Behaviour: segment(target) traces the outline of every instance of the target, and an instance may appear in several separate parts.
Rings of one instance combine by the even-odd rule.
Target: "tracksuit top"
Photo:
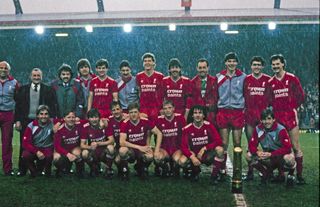
[[[15,103],[16,105],[14,98],[15,91],[18,89],[18,84],[17,80],[10,76],[9,76],[7,80],[5,82],[1,83],[0,84],[0,111],[13,111],[15,108]]]
[[[244,81],[246,77],[246,74],[241,71],[239,70],[241,69],[236,69],[235,73],[234,74],[231,78],[226,75],[227,74],[227,70],[225,69],[216,75],[218,79],[218,93],[219,97],[218,102],[218,110],[219,108],[232,109],[243,109],[245,106],[245,104],[243,92]]]

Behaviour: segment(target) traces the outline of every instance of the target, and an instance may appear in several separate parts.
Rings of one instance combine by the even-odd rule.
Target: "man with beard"
[[[74,79],[72,79],[73,73],[70,65],[64,64],[62,64],[58,70],[58,78],[60,79],[54,80],[51,84],[52,88],[55,90],[57,98],[58,108],[58,112],[57,114],[58,118],[63,118],[65,113],[70,111],[74,111],[76,115],[78,122],[83,116],[84,98],[83,91],[80,84],[78,80]]]

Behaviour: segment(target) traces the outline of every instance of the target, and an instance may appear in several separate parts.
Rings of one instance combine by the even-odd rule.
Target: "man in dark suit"
[[[23,176],[27,173],[27,169],[21,158],[23,149],[22,150],[22,145],[23,135],[26,128],[28,124],[32,121],[36,119],[36,112],[39,105],[45,105],[49,106],[50,112],[50,117],[55,118],[57,113],[57,103],[56,94],[54,90],[49,86],[43,83],[42,82],[42,71],[38,68],[34,68],[31,72],[30,78],[32,82],[21,87],[18,91],[16,99],[15,118],[15,126],[16,130],[20,131],[20,142],[19,165],[19,171],[17,172],[17,176]]]

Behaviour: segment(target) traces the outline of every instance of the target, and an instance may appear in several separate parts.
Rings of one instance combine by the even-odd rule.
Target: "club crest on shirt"
[[[263,82],[262,85],[262,87],[265,87],[265,82]]]
[[[63,136],[61,137],[64,139],[67,137]]]
[[[156,83],[157,79],[155,77],[153,80],[153,83]]]
[[[105,87],[107,88],[109,84],[110,83],[106,83]]]
[[[76,129],[75,134],[78,135],[78,130],[77,131]]]
[[[177,127],[177,122],[174,122],[174,127]]]
[[[272,88],[276,87],[275,86],[275,84],[272,84]]]
[[[166,85],[166,88],[169,89],[171,87],[168,85]]]
[[[91,134],[89,134],[89,137],[92,138],[94,136]]]
[[[286,80],[286,83],[284,84],[288,85],[288,81],[290,80]]]
[[[206,136],[207,134],[207,130],[205,128],[204,133]]]
[[[133,131],[130,129],[127,131],[130,133]]]
[[[182,89],[183,85],[184,84],[180,84],[180,89]]]
[[[160,125],[163,127],[165,127],[165,124]]]
[[[141,132],[143,132],[144,131],[144,127],[142,126],[141,128]]]

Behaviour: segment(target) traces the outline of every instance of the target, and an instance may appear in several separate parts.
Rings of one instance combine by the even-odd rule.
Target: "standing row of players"
[[[298,183],[304,183],[302,176],[302,154],[298,140],[299,132],[297,122],[296,108],[303,102],[304,96],[299,80],[292,74],[285,71],[286,62],[282,55],[273,55],[270,61],[275,75],[271,78],[261,72],[266,62],[260,57],[253,57],[251,61],[252,74],[246,76],[241,70],[237,69],[238,59],[236,53],[227,53],[224,60],[226,67],[214,77],[208,74],[209,64],[207,60],[201,58],[197,63],[198,74],[191,80],[181,75],[182,65],[178,59],[170,60],[168,69],[170,74],[167,78],[155,70],[156,59],[152,53],[146,53],[142,58],[144,69],[133,78],[129,62],[125,61],[120,64],[121,77],[116,82],[107,76],[108,62],[104,60],[99,60],[96,65],[97,76],[92,74],[90,64],[85,58],[78,62],[78,69],[80,76],[75,80],[71,79],[72,71],[70,66],[64,65],[58,70],[59,80],[53,82],[52,87],[55,93],[50,97],[48,103],[44,103],[42,98],[37,97],[37,86],[41,81],[42,75],[40,69],[34,69],[31,75],[32,83],[26,87],[24,97],[21,95],[23,90],[18,89],[17,98],[12,100],[17,102],[15,117],[16,128],[22,130],[36,116],[30,116],[40,104],[52,104],[55,96],[57,97],[57,104],[51,107],[50,110],[56,110],[56,117],[62,117],[67,111],[75,111],[75,115],[78,119],[82,117],[83,112],[90,111],[91,108],[97,108],[105,125],[111,112],[107,105],[112,101],[120,100],[121,106],[127,113],[129,103],[140,100],[141,117],[147,117],[154,122],[161,111],[161,104],[163,99],[172,101],[175,106],[177,112],[187,116],[191,107],[197,105],[203,105],[208,112],[207,120],[215,125],[218,129],[223,142],[223,153],[222,169],[225,169],[229,133],[232,131],[234,146],[240,146],[242,128],[246,125],[246,132],[248,139],[252,137],[252,133],[259,122],[261,111],[272,104],[276,120],[285,126],[288,131],[293,144],[293,148],[297,166],[297,177]],[[8,73],[10,66],[5,62],[0,63],[0,77],[3,83],[10,81],[12,91],[17,88],[15,80]],[[10,158],[6,155],[4,162],[4,168],[5,174],[12,174],[12,162],[10,166]],[[5,109],[1,112],[14,112],[14,103],[10,111]],[[24,104],[25,100],[30,100],[30,105]],[[248,177],[253,174],[249,167]],[[40,78],[34,77],[36,72]],[[40,91],[44,86],[40,83]],[[283,172],[281,171],[279,176],[283,177]],[[21,120],[27,120],[23,125]],[[22,108],[27,110],[20,113]],[[19,170],[24,175],[25,171]],[[24,116],[19,120],[18,116]],[[158,152],[154,156],[160,156]],[[193,156],[189,154],[191,161]],[[8,142],[11,139],[7,137]]]

